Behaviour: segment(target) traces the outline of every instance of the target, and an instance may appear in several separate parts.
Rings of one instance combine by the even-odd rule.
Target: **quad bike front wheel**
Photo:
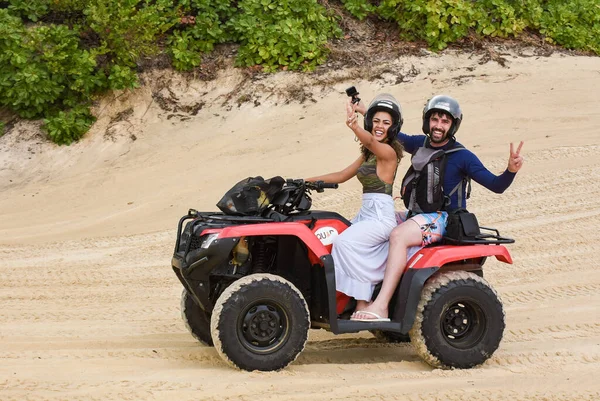
[[[239,368],[250,371],[254,370],[269,371],[282,369],[295,360],[306,344],[310,322],[308,307],[302,294],[292,283],[278,276],[269,274],[253,274],[235,281],[220,295],[213,310],[211,320],[211,332],[216,350],[224,360]]]
[[[465,271],[456,271],[439,274],[426,283],[423,289],[414,324],[409,334],[418,354],[430,365],[440,368],[470,368],[483,363],[496,351],[502,338],[505,325],[502,303],[496,293],[483,278]]]
[[[181,297],[181,314],[186,327],[195,339],[208,346],[213,346],[213,341],[211,337],[210,324],[210,316],[203,309],[198,306],[189,292],[184,287]]]

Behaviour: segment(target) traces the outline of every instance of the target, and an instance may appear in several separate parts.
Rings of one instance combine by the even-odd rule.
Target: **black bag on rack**
[[[260,176],[255,177],[249,177],[240,181],[229,190],[216,205],[220,210],[229,215],[246,216],[256,216],[263,212],[269,205],[274,196],[282,189],[285,181],[282,177],[277,176],[266,180]]]
[[[481,239],[481,233],[479,224],[475,215],[463,208],[459,208],[449,212],[447,222],[445,238],[451,242],[476,241]]]

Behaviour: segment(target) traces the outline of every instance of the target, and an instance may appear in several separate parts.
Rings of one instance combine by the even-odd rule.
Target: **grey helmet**
[[[369,132],[371,132],[373,127],[373,118],[376,112],[383,111],[390,113],[392,117],[392,124],[388,131],[388,137],[396,137],[400,131],[403,121],[401,105],[391,94],[383,93],[376,96],[370,104],[364,116],[364,129]]]
[[[444,95],[437,95],[428,100],[423,110],[423,124],[422,128],[424,133],[429,136],[430,132],[430,117],[433,112],[436,111],[442,112],[450,115],[453,120],[453,124],[447,134],[449,138],[453,138],[460,126],[463,116],[459,103],[452,97]]]

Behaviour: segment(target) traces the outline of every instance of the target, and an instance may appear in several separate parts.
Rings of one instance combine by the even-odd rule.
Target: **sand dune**
[[[238,70],[226,69],[216,81],[204,82],[165,73],[146,76],[147,85],[133,93],[120,93],[96,106],[99,122],[81,142],[70,147],[56,147],[39,136],[39,123],[22,122],[0,140],[0,400],[324,400],[343,399],[352,400],[555,401],[600,399],[600,258],[600,164],[600,59],[580,56],[520,57],[507,55],[506,68],[471,55],[447,53],[420,58],[412,57],[390,61],[389,71],[371,82],[363,81],[351,70],[308,76],[286,73],[248,79]],[[509,247],[515,262],[512,266],[490,261],[485,266],[486,279],[496,288],[505,305],[507,326],[501,347],[485,365],[469,370],[434,370],[419,359],[409,344],[386,344],[368,334],[335,336],[325,331],[311,330],[306,350],[285,371],[265,373],[236,371],[224,363],[213,348],[202,346],[187,332],[178,310],[181,287],[169,266],[177,220],[191,207],[208,211],[234,182],[249,175],[304,177],[346,167],[358,154],[357,144],[343,123],[344,87],[355,84],[365,100],[384,90],[402,101],[405,117],[403,131],[419,133],[422,103],[434,93],[449,93],[460,100],[466,117],[457,136],[493,171],[502,172],[508,158],[509,143],[524,140],[525,165],[506,194],[493,194],[475,184],[469,206],[482,222],[517,240]],[[359,183],[350,181],[339,189],[314,196],[314,208],[335,210],[351,218],[360,205]],[[290,90],[309,93],[302,103],[290,99]],[[399,171],[408,167],[405,159]]]

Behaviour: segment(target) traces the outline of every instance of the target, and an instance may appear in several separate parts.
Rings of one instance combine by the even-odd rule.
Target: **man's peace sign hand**
[[[522,140],[515,152],[514,150],[513,143],[510,143],[510,154],[508,164],[508,170],[513,173],[518,172],[523,165],[524,159],[520,154],[521,149],[524,143]]]

